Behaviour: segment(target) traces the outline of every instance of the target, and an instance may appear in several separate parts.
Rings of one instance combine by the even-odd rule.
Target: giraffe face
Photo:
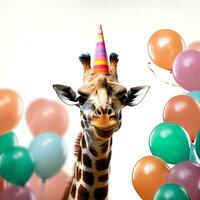
[[[55,85],[53,86],[56,91],[58,95],[65,103],[78,106],[80,108],[81,118],[81,122],[82,128],[90,134],[94,138],[105,140],[108,140],[113,134],[116,131],[120,128],[122,115],[121,114],[122,109],[126,106],[133,106],[139,103],[144,97],[149,88],[145,86],[143,87],[137,87],[131,88],[128,92],[125,87],[119,84],[114,77],[109,74],[92,74],[92,72],[86,77],[88,78],[84,81],[84,85],[78,90],[78,98],[74,91],[69,87],[61,85]]]
[[[99,139],[109,139],[115,131],[119,129],[121,125],[121,111],[124,106],[123,102],[124,98],[127,93],[126,88],[122,86],[113,80],[112,76],[108,75],[97,74],[93,74],[90,78],[91,80],[81,87],[78,91],[80,95],[78,98],[80,110],[81,110],[81,125],[87,132],[95,134],[93,136]]]

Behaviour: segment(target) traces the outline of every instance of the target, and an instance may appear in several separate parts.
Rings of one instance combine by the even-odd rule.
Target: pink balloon
[[[189,44],[187,49],[200,51],[200,41],[194,41],[196,42],[191,42],[193,43]]]
[[[23,186],[25,187],[19,186],[9,185],[4,191],[0,193],[0,199],[3,200],[36,200],[34,195],[32,191],[27,187]]]
[[[58,103],[57,102],[44,99],[35,99],[29,106],[26,113],[26,120],[29,127],[33,135],[35,136],[41,133],[49,131],[54,132],[62,136],[64,135],[68,127],[69,120],[67,111],[66,111],[65,107]]]
[[[183,162],[174,166],[171,170],[168,177],[168,182],[170,183],[174,183],[178,184],[184,188],[188,193],[190,196],[191,200],[199,200],[200,196],[200,165],[195,163],[189,162]]]
[[[28,184],[34,193],[36,197],[36,200],[57,200],[61,200],[64,194],[64,192],[68,182],[70,181],[70,178],[65,172],[61,171],[58,174],[53,177],[49,179],[48,179],[43,188],[43,195],[41,194],[42,190],[41,180],[38,176],[34,175],[33,176]],[[42,199],[42,195],[45,198],[43,199]]]
[[[173,65],[172,71],[174,78],[179,85],[185,89],[189,91],[191,91],[200,90],[200,52],[193,50],[188,50],[186,51],[181,53],[176,57],[174,62]]]

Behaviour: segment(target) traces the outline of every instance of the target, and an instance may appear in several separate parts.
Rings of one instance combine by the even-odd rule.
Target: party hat
[[[93,73],[109,74],[107,73],[109,73],[108,62],[106,50],[102,28],[101,24],[99,27],[98,37],[96,47],[94,60],[93,67]]]

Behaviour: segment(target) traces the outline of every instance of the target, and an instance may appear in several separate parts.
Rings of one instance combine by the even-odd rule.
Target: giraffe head
[[[149,88],[148,86],[133,87],[128,90],[123,86],[118,83],[116,75],[117,75],[116,71],[112,68],[117,66],[118,56],[113,53],[110,57],[110,73],[106,74],[97,73],[93,73],[93,70],[90,68],[86,69],[84,75],[84,83],[82,87],[80,87],[77,93],[72,90],[71,87],[60,85],[57,84],[53,86],[56,92],[60,98],[63,102],[69,105],[74,105],[80,108],[81,118],[81,124],[83,128],[88,132],[92,132],[94,137],[103,139],[107,139],[111,137],[113,133],[119,129],[121,125],[121,120],[122,116],[121,113],[122,109],[126,106],[134,106],[141,102],[145,96]],[[83,55],[79,58],[83,63],[86,67],[86,63],[90,61],[90,55]]]
[[[81,124],[84,130],[88,132],[92,138],[104,140],[108,140],[113,134],[116,131],[120,128],[122,115],[121,114],[122,109],[126,106],[134,106],[141,102],[144,97],[149,89],[149,86],[135,87],[131,88],[128,90],[118,82],[117,70],[118,56],[116,53],[112,53],[109,58],[110,62],[108,65],[107,57],[103,35],[101,27],[98,36],[98,40],[93,68],[91,68],[90,63],[90,54],[82,54],[79,58],[83,65],[84,70],[83,85],[79,88],[77,93],[72,90],[71,87],[60,85],[57,84],[53,86],[56,92],[62,101],[69,105],[75,105],[80,108],[81,116]]]

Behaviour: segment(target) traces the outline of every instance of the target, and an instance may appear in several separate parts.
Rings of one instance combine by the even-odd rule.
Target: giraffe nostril
[[[114,116],[115,114],[115,113],[114,109],[110,108],[108,110],[108,115],[110,116]]]
[[[108,109],[108,115],[110,115],[114,112],[113,111],[110,107],[110,109]]]
[[[96,109],[95,111],[95,115],[98,116],[102,115],[102,111],[101,113],[100,109]]]

